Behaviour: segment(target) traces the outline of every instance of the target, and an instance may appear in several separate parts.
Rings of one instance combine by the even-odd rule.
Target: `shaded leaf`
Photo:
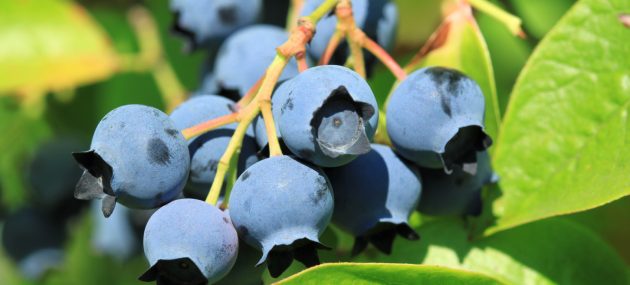
[[[330,263],[311,268],[286,279],[274,284],[389,284],[438,284],[442,285],[455,284],[504,284],[483,274],[437,266],[402,264],[352,263]]]
[[[622,0],[582,0],[570,11],[539,45],[521,74],[515,87],[496,146],[493,166],[501,178],[500,185],[502,191],[493,205],[493,214],[499,217],[495,225],[487,230],[488,234],[547,217],[576,212],[596,207],[630,194],[630,164],[628,111],[630,107],[630,29],[624,27],[618,18],[619,13],[630,10],[630,2]]]
[[[394,244],[393,255],[387,256],[373,251],[360,258],[359,261],[389,262],[440,265],[483,273],[493,277],[507,284],[628,284],[627,269],[620,257],[598,236],[586,228],[560,218],[536,222],[516,228],[479,240],[471,241],[463,221],[456,219],[444,219],[427,222],[416,230],[422,237],[422,241],[416,242],[399,239]]]

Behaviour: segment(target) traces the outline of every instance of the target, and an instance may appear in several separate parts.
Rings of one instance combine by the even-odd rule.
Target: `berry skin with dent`
[[[330,221],[333,209],[333,195],[330,184],[322,170],[289,156],[275,156],[256,163],[239,176],[233,188],[229,204],[231,217],[240,237],[251,245],[263,252],[258,265],[266,261],[271,277],[278,277],[296,259],[308,267],[319,264],[317,249],[327,248],[319,242],[319,238]]]
[[[219,41],[238,29],[255,22],[261,13],[262,0],[170,0],[170,9],[174,16],[174,20],[172,30],[186,40],[185,45],[185,50],[190,51],[194,50],[198,47],[212,44],[213,41]]]
[[[186,196],[202,199],[206,196],[213,181],[220,158],[227,147],[237,124],[233,123],[213,130],[189,140],[189,149],[191,158],[190,177],[189,187],[185,189]],[[234,107],[234,102],[221,96],[211,95],[201,95],[189,99],[176,108],[169,117],[174,121],[176,127],[179,131],[214,118],[230,114]],[[254,139],[253,129],[249,128],[243,140],[238,165],[240,174],[246,168],[254,163],[258,160],[256,155],[257,151],[256,143]]]
[[[387,116],[387,132],[397,152],[404,157],[422,167],[429,168],[442,168],[449,174],[455,165],[472,174],[476,168],[476,152],[486,150],[491,144],[493,140],[484,132],[484,122],[485,100],[480,88],[474,80],[455,70],[441,67],[429,67],[413,72],[393,92],[386,110]]]
[[[391,250],[394,239],[397,234],[409,240],[416,240],[420,237],[408,224],[408,218],[415,209],[421,196],[422,188],[420,175],[415,166],[402,160],[388,146],[373,144],[370,152],[357,158],[348,164],[340,167],[326,169],[326,173],[330,180],[335,194],[335,206],[332,219],[333,223],[356,237],[355,244],[351,254],[357,255],[370,243],[383,252],[389,254]]]
[[[453,171],[450,175],[445,173],[441,170],[420,168],[420,172],[423,179],[423,191],[421,200],[418,206],[418,210],[423,214],[435,216],[465,216],[469,215],[476,216],[481,213],[482,207],[481,191],[484,186],[498,181],[498,177],[493,172],[491,168],[489,155],[486,151],[477,153],[477,157],[478,163],[475,175],[470,174],[457,167]]]
[[[267,68],[277,54],[276,48],[288,40],[288,35],[285,30],[275,26],[265,25],[255,25],[240,30],[228,37],[220,49],[215,62],[214,71],[215,80],[222,93],[226,92],[228,93],[232,92],[237,93],[243,97],[247,92],[261,77],[265,72]],[[283,81],[292,78],[298,74],[297,62],[293,57],[288,63],[278,81]]]
[[[202,201],[191,199],[178,199],[164,206],[154,213],[147,224],[144,235],[144,249],[145,255],[151,267],[139,279],[146,282],[155,281],[159,284],[211,284],[223,278],[230,270],[236,261],[238,249],[238,236],[227,214],[215,207]]]
[[[103,199],[102,210],[107,218],[113,212],[115,203],[119,202],[131,208],[154,208],[165,204],[180,196],[187,179],[190,165],[190,157],[186,141],[166,114],[157,109],[141,105],[125,105],[110,111],[99,123],[94,133],[89,151],[73,153],[75,159],[84,171],[76,187],[75,197],[81,199]]]
[[[378,121],[378,108],[375,97],[367,83],[356,72],[344,67],[331,65],[312,67],[301,73],[293,79],[287,89],[288,94],[282,96],[275,108],[280,115],[276,118],[279,130],[284,142],[294,155],[323,167],[337,167],[350,162],[359,155],[369,152],[370,148],[370,142],[374,135]]]

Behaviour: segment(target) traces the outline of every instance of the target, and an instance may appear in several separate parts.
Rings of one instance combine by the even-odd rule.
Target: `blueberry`
[[[233,123],[208,132],[189,141],[189,150],[191,158],[190,179],[189,187],[185,191],[186,196],[202,199],[206,196],[213,181],[219,161],[226,149],[237,124]],[[175,123],[175,126],[179,131],[211,119],[232,113],[234,102],[226,98],[214,95],[203,95],[189,99],[174,110],[170,116]],[[256,155],[257,151],[256,143],[254,139],[253,129],[249,128],[243,140],[238,166],[239,168],[239,173],[258,160]]]
[[[154,108],[140,105],[126,105],[110,111],[99,123],[94,133],[90,151],[73,153],[75,159],[84,170],[75,190],[75,197],[81,199],[103,198],[102,212],[106,217],[112,214],[116,201],[133,208],[154,208],[169,202],[180,195],[188,176],[190,159],[186,141],[166,114]]]
[[[333,208],[333,196],[330,184],[323,171],[314,166],[301,162],[290,156],[275,156],[256,163],[239,176],[233,188],[230,200],[230,213],[240,237],[256,248],[262,250],[262,256],[257,264],[267,263],[271,276],[278,277],[291,263],[294,258],[307,266],[320,264],[316,249],[325,248],[319,241],[319,237],[323,232],[330,220]]]
[[[238,236],[228,216],[217,208],[202,201],[191,199],[178,199],[157,210],[151,217],[145,229],[144,238],[144,252],[151,267],[139,279],[143,281],[155,281],[159,284],[200,284],[213,283],[219,280],[228,273],[236,261],[238,249]]]
[[[171,0],[170,8],[174,15],[173,31],[186,39],[187,50],[193,50],[197,47],[212,44],[212,41],[219,41],[238,29],[255,22],[259,16],[261,10],[262,0]]]
[[[398,22],[398,12],[396,4],[389,0],[352,0],[354,18],[357,26],[363,30],[367,36],[389,51],[393,48]],[[308,48],[308,52],[311,57],[319,60],[324,53],[337,25],[337,18],[333,13],[319,21],[316,27],[316,32]],[[343,65],[349,55],[349,50],[347,44],[342,43],[336,51],[331,61],[331,64]],[[306,0],[300,15],[308,15],[318,7],[324,0]],[[364,51],[364,56],[366,60],[366,66],[369,71],[375,61],[375,57]]]
[[[124,206],[120,205],[114,213],[108,219],[102,216],[100,204],[96,201],[92,201],[91,213],[94,221],[92,237],[92,245],[98,252],[114,258],[120,261],[128,260],[134,254],[139,243],[134,233],[130,218],[130,210]]]
[[[444,168],[446,172],[452,171],[453,167],[457,166],[467,171],[475,168],[476,158],[475,153],[486,149],[491,145],[492,141],[484,131],[484,121],[485,100],[480,88],[476,82],[458,71],[441,67],[430,67],[416,71],[408,76],[395,90],[392,94],[387,109],[387,131],[396,151],[406,158],[423,167],[430,168]]]
[[[282,96],[274,105],[274,109],[279,108],[280,115],[276,118],[280,133],[285,144],[294,154],[301,158],[323,167],[334,167],[348,163],[358,155],[366,153],[370,150],[370,141],[373,137],[378,121],[378,108],[375,97],[367,83],[355,72],[347,68],[339,66],[327,65],[310,68],[292,79],[287,89],[287,94]]]
[[[464,171],[460,167],[455,167],[452,174],[449,175],[440,170],[421,168],[420,171],[423,181],[423,191],[421,200],[418,206],[418,210],[424,214],[438,216],[462,216],[471,215],[475,216],[479,215],[482,209],[481,200],[481,193],[482,187],[490,183],[494,183],[498,180],[496,176],[492,171],[488,154],[486,151],[477,153],[477,157],[478,161],[476,174],[472,175]]]
[[[389,254],[396,234],[411,240],[420,238],[408,224],[408,218],[416,207],[422,191],[420,175],[415,166],[400,159],[388,146],[373,144],[371,152],[360,156],[349,164],[339,167],[326,169],[326,174],[330,179],[335,195],[335,207],[332,219],[333,223],[356,237],[352,255],[360,253],[370,242],[383,252]]]
[[[286,31],[278,27],[267,25],[255,25],[240,30],[229,37],[220,48],[214,67],[214,74],[218,85],[222,92],[238,92],[242,97],[263,76],[267,68],[276,55],[276,48],[282,44],[288,39],[288,35]],[[294,58],[290,60],[279,79],[281,81],[294,77],[298,74],[297,64]]]
[[[28,166],[25,172],[30,188],[29,196],[32,203],[37,208],[50,214],[56,218],[64,220],[79,213],[83,208],[86,202],[75,199],[73,194],[76,182],[80,179],[82,172],[76,165],[70,154],[78,149],[85,149],[85,144],[75,138],[69,137],[57,137],[46,142],[39,146]]]
[[[45,212],[31,208],[23,208],[9,215],[8,216],[2,228],[2,244],[7,255],[16,262],[24,276],[30,279],[37,279],[50,269],[54,267],[58,267],[63,261],[63,252],[62,248],[65,237],[64,225],[53,219]]]

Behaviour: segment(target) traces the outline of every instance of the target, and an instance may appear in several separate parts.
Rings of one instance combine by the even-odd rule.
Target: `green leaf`
[[[304,271],[275,284],[353,284],[357,285],[362,284],[438,284],[442,285],[455,284],[504,284],[488,276],[482,274],[436,266],[403,264],[351,263],[331,263],[322,265]]]
[[[532,50],[529,42],[516,36],[503,25],[497,24],[497,20],[484,13],[478,13],[475,16],[487,44],[489,50],[496,81],[497,96],[499,103],[499,108],[503,115],[507,105],[513,87],[519,74],[526,62]],[[497,1],[493,1],[495,5],[501,6]]]
[[[427,222],[416,230],[423,237],[418,241],[409,241],[397,238],[390,256],[372,251],[363,255],[358,261],[389,262],[438,265],[464,269],[489,275],[507,284],[570,284],[574,285],[587,284],[628,284],[627,267],[613,249],[598,236],[586,228],[561,218],[555,218],[541,221],[498,233],[480,240],[471,241],[468,230],[461,219],[443,219]]]
[[[433,36],[432,48],[428,54],[417,64],[411,67],[412,70],[422,67],[431,66],[441,66],[448,67],[459,70],[476,81],[479,85],[484,94],[486,101],[485,128],[487,133],[494,139],[497,135],[501,120],[501,114],[496,89],[493,69],[487,45],[479,28],[469,9],[461,8],[448,16],[442,25]]]
[[[50,90],[68,89],[78,85],[92,82],[106,78],[112,74],[116,67],[116,58],[105,34],[82,7],[69,1],[61,0],[40,0],[36,1],[0,1],[0,57],[0,72],[2,79],[0,83],[0,94],[17,92],[23,94],[41,93]]]
[[[3,139],[0,139],[0,184],[2,198],[0,200],[6,205],[0,205],[0,207],[5,206],[9,208],[15,208],[21,205],[26,199],[26,190],[24,170],[25,170],[27,158],[43,140],[50,136],[51,132],[49,127],[45,121],[35,119],[25,114],[8,98],[4,98],[0,97],[0,134],[3,134]]]
[[[630,29],[624,27],[618,18],[619,13],[630,11],[630,0],[582,0],[570,11],[539,45],[520,76],[514,90],[496,146],[493,164],[500,177],[501,196],[493,203],[493,212],[498,218],[495,225],[487,230],[488,234],[540,219],[594,208],[630,194],[630,164],[628,112],[630,105]]]
[[[527,31],[529,36],[541,39],[576,1],[574,0],[535,1],[527,0],[511,0],[512,6],[519,17],[520,16],[523,20],[523,24]]]
[[[621,226],[627,224],[630,219],[630,196],[625,197],[600,207],[568,216],[566,217],[585,226],[597,233],[612,246],[625,259],[626,263],[630,265],[630,233],[627,227]]]

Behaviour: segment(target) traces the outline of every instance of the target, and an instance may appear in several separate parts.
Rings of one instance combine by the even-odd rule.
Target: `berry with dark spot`
[[[482,209],[481,191],[483,187],[491,183],[496,183],[498,179],[492,170],[488,153],[486,151],[477,153],[477,169],[473,175],[464,171],[460,167],[455,167],[450,175],[445,173],[441,170],[420,168],[420,172],[423,180],[423,190],[422,197],[418,206],[418,210],[424,214],[436,216],[464,216],[469,215],[476,216],[480,214]]]
[[[185,195],[192,198],[205,199],[214,178],[219,161],[226,149],[237,125],[236,122],[216,129],[189,140],[189,149],[191,158],[190,179],[189,187],[185,189]],[[178,130],[182,130],[208,120],[232,113],[234,102],[224,97],[213,95],[197,96],[186,101],[173,111],[170,116]],[[243,140],[238,165],[239,173],[257,161],[257,149],[252,128],[249,128]]]
[[[326,174],[330,179],[335,195],[335,206],[332,221],[342,229],[356,236],[355,244],[352,252],[354,256],[361,252],[370,242],[378,249],[389,255],[395,235],[399,235],[406,239],[415,240],[420,238],[408,224],[408,218],[418,204],[422,190],[420,175],[415,166],[399,158],[388,146],[373,144],[370,152],[357,158],[348,164],[340,167],[326,169]]]
[[[237,179],[230,198],[230,214],[241,238],[251,245],[263,251],[258,264],[266,263],[272,277],[278,277],[295,259],[310,267],[319,264],[317,249],[326,248],[319,241],[319,237],[323,232],[330,220],[333,208],[333,195],[330,184],[323,171],[316,167],[289,156],[275,156],[256,163]]]
[[[240,30],[228,37],[219,50],[214,67],[214,73],[215,79],[222,93],[227,92],[235,92],[242,96],[258,81],[265,72],[267,68],[277,54],[276,48],[288,40],[288,33],[283,29],[278,27],[267,25],[255,25]],[[281,81],[294,77],[298,72],[296,60],[293,57],[288,63],[285,68],[279,79]]]
[[[370,149],[370,141],[373,137],[378,123],[378,107],[374,95],[365,80],[352,70],[341,66],[327,65],[310,68],[292,79],[286,93],[277,102],[280,107],[280,115],[276,118],[280,133],[284,142],[291,152],[301,158],[323,167],[335,167],[348,163],[361,154],[367,153]]]
[[[140,105],[126,105],[110,111],[98,125],[94,133],[89,151],[72,153],[75,159],[84,171],[75,189],[75,197],[81,199],[103,199],[102,210],[107,218],[114,209],[115,203],[119,202],[131,208],[156,208],[180,196],[187,179],[190,165],[190,158],[186,141],[180,133],[172,132],[177,128],[166,114],[154,108]]]
[[[144,252],[151,267],[139,278],[143,281],[155,281],[159,284],[202,284],[213,283],[221,279],[228,273],[235,263],[239,246],[237,234],[226,213],[211,205],[195,199],[178,199],[162,207],[153,214],[147,223],[144,234]]]
[[[255,22],[259,16],[262,4],[262,0],[171,0],[170,5],[170,9],[174,15],[174,20],[172,30],[186,40],[186,50],[191,51],[198,47],[212,44],[213,41],[219,41],[238,29]]]
[[[486,150],[491,144],[493,140],[484,132],[484,122],[485,100],[480,88],[474,80],[455,70],[441,67],[429,67],[413,72],[392,93],[387,109],[387,131],[396,151],[404,157],[425,168],[442,168],[449,174],[455,166],[473,174],[476,162],[476,152]]]

